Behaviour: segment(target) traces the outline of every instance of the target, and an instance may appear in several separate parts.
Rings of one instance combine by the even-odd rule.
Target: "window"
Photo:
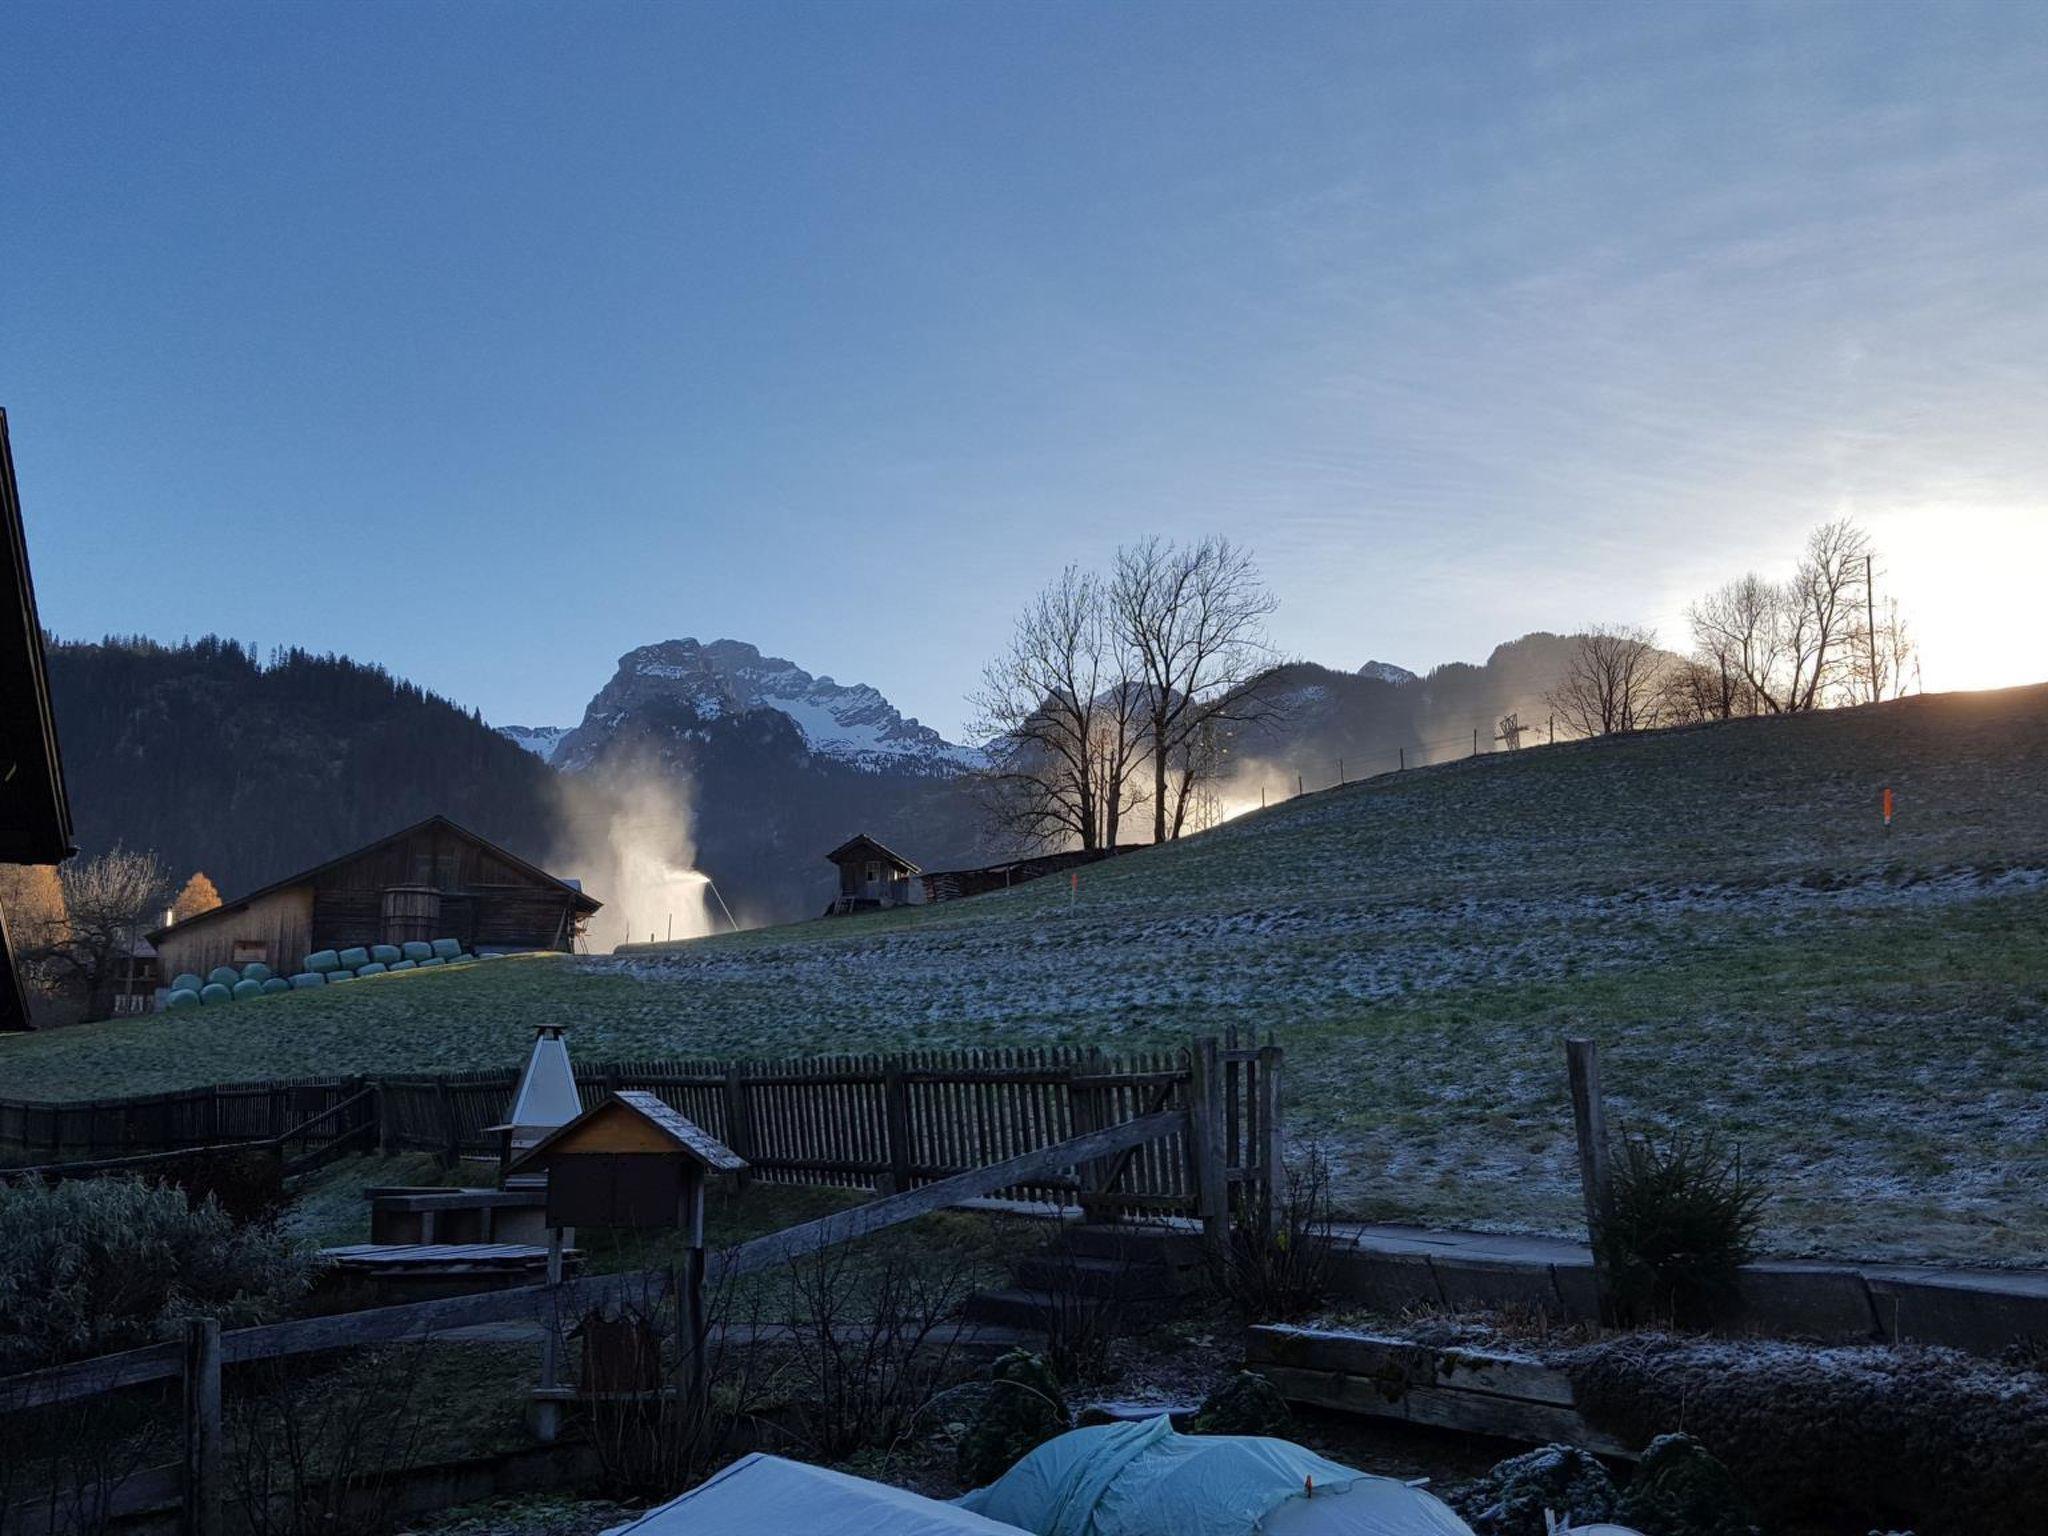
[[[878,863],[871,862],[866,865],[866,879],[869,884],[877,883],[880,878],[880,867]]]
[[[270,944],[262,940],[235,939],[232,946],[232,963],[239,965],[255,962],[268,963]]]

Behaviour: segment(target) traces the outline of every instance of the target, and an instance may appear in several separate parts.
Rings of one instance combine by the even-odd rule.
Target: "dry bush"
[[[1332,1220],[1328,1165],[1319,1148],[1312,1145],[1297,1159],[1284,1165],[1282,1187],[1276,1191],[1270,1218],[1256,1218],[1233,1226],[1227,1246],[1210,1260],[1211,1283],[1222,1299],[1250,1322],[1287,1321],[1312,1311],[1327,1293],[1331,1253]]]

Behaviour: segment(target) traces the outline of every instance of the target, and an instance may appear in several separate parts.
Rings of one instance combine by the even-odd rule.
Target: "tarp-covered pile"
[[[734,1463],[698,1487],[605,1536],[813,1536],[1019,1536],[1017,1528],[895,1487],[811,1465],[756,1452]]]
[[[1061,1435],[1030,1452],[996,1482],[961,1498],[960,1507],[1041,1536],[1388,1536],[1471,1536],[1471,1528],[1436,1497],[1396,1480],[1366,1474],[1332,1462],[1288,1441],[1263,1437],[1182,1435],[1164,1419],[1086,1428]]]

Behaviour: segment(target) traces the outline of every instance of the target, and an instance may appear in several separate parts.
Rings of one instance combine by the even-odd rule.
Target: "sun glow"
[[[2044,623],[2042,588],[2048,581],[2048,508],[2017,510],[1965,504],[1932,504],[1912,511],[1870,516],[1869,522],[1879,554],[1876,582],[1879,605],[1893,597],[1918,644],[1922,686],[1927,692],[1985,689],[2048,681],[2048,623]]]

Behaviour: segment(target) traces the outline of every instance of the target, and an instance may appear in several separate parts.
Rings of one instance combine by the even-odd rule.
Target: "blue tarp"
[[[1282,1529],[1291,1536],[1471,1536],[1470,1527],[1433,1496],[1400,1482],[1344,1467],[1290,1442],[1266,1437],[1181,1435],[1162,1417],[1150,1421],[1085,1428],[1064,1434],[1035,1449],[995,1483],[962,1497],[961,1507],[1041,1536],[1244,1536]]]

